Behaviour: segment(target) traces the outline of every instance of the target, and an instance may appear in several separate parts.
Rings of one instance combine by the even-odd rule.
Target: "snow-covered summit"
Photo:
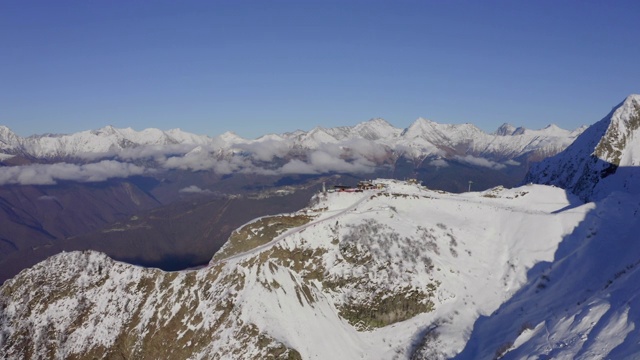
[[[585,130],[567,149],[553,157],[546,159],[532,168],[524,181],[545,184],[549,184],[565,188],[575,193],[585,200],[591,200],[599,198],[612,191],[623,191],[640,192],[640,182],[636,179],[638,175],[636,170],[640,164],[640,95],[630,95],[604,118]]]
[[[19,142],[19,137],[8,128],[8,127],[0,125],[0,151],[5,151],[10,150],[15,147],[16,147]]]
[[[401,133],[400,129],[396,128],[385,120],[380,118],[375,118],[365,122],[355,125],[350,133],[355,134],[361,137],[368,140],[379,140],[392,138],[396,138]]]
[[[236,144],[246,143],[248,141],[235,133],[235,132],[229,131],[226,132],[214,138],[215,139],[216,139],[218,143],[216,144],[222,148],[229,148]]]
[[[291,358],[370,359],[408,358],[429,352],[441,357],[452,356],[462,350],[478,316],[491,314],[527,280],[526,271],[540,261],[550,261],[557,246],[590,207],[558,212],[572,202],[560,188],[529,186],[510,190],[498,188],[485,192],[456,195],[429,190],[414,184],[391,180],[373,181],[379,189],[360,192],[318,194],[312,206],[300,212],[257,219],[237,230],[206,269],[169,273],[119,263],[93,252],[59,254],[6,282],[0,289],[3,342],[0,353],[6,357],[37,356],[52,353],[79,356],[122,354],[126,357],[141,357],[149,353],[165,358],[261,358],[287,356]],[[438,329],[435,343],[427,330]],[[23,337],[24,332],[38,332],[39,336]],[[156,346],[170,341],[171,346]]]
[[[512,135],[515,133],[516,129],[514,126],[508,123],[503,123],[495,132],[496,135],[505,136]]]

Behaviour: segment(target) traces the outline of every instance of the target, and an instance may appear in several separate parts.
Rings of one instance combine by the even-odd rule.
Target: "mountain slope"
[[[476,323],[467,347],[456,359],[470,359],[500,357],[506,359],[540,358],[571,359],[637,359],[640,354],[640,328],[638,324],[640,320],[640,300],[637,296],[640,292],[640,256],[640,245],[637,240],[637,235],[640,230],[640,197],[622,193],[614,193],[603,200],[585,205],[591,208],[584,219],[576,228],[559,246],[552,262],[542,262],[528,272],[528,280],[523,288],[492,314],[482,318]]]
[[[334,193],[318,197],[316,205],[299,213],[264,218],[245,225],[206,269],[173,273],[121,264],[93,252],[60,254],[9,280],[0,289],[0,304],[3,335],[0,350],[5,357],[40,356],[63,353],[65,357],[116,356],[145,358],[170,357],[216,358],[220,357],[251,358],[268,356],[347,359],[364,357],[370,359],[405,358],[428,348],[450,357],[463,348],[468,334],[479,314],[491,314],[526,281],[526,271],[540,261],[550,261],[558,243],[584,215],[589,206],[557,212],[577,199],[567,199],[561,189],[532,185],[513,190],[495,189],[487,192],[458,195],[437,192],[395,181],[383,181],[387,190],[358,193]],[[441,335],[435,340],[426,335],[435,327]],[[28,332],[38,336],[25,337]]]
[[[616,107],[604,118],[584,131],[566,150],[533,166],[525,179],[525,182],[554,185],[570,190],[585,200],[601,199],[612,191],[620,191],[640,193],[640,187],[638,180],[634,178],[632,173],[624,169],[640,166],[640,95],[630,95],[625,101]],[[620,172],[614,177],[608,177],[616,172]]]
[[[571,212],[579,208],[590,208],[572,232],[560,243],[552,261],[539,263],[528,272],[526,285],[491,315],[479,319],[465,348],[455,359],[497,358],[510,359],[537,358],[570,359],[637,359],[640,355],[638,344],[640,340],[640,313],[639,286],[640,244],[637,240],[640,229],[640,194],[638,182],[640,175],[639,129],[640,125],[640,95],[631,95],[606,117],[586,130],[574,143],[561,153],[532,168],[527,180],[565,187],[585,200],[592,201],[584,205],[573,204],[562,211]]]

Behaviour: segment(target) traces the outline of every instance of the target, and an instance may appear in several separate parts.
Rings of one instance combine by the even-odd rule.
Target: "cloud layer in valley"
[[[53,185],[60,181],[99,182],[114,178],[123,178],[136,175],[141,175],[150,170],[137,165],[110,160],[105,160],[95,163],[79,165],[66,163],[46,164],[37,164],[21,166],[5,167],[0,168],[0,185],[18,184],[21,185]]]
[[[457,161],[468,164],[476,166],[484,167],[499,170],[506,168],[505,164],[500,163],[483,158],[475,157],[471,155],[467,155],[463,156],[456,156],[454,157]]]
[[[416,150],[400,148],[393,149],[370,140],[357,138],[331,143],[321,143],[312,149],[295,146],[292,141],[281,139],[267,139],[224,146],[212,144],[194,146],[176,145],[159,146],[155,145],[135,147],[108,154],[94,154],[92,163],[86,164],[57,163],[4,167],[0,168],[0,185],[14,184],[29,185],[53,185],[60,181],[99,182],[114,178],[123,178],[164,170],[213,171],[218,174],[246,173],[268,175],[342,173],[364,174],[373,172],[379,166],[392,165],[399,153],[409,153]],[[472,165],[499,170],[509,165],[519,165],[514,160],[501,163],[470,155],[465,155],[448,159],[440,158],[432,161],[428,164],[439,168],[447,167],[452,160]],[[88,156],[84,160],[89,160],[93,158]],[[101,160],[107,156],[110,160]]]

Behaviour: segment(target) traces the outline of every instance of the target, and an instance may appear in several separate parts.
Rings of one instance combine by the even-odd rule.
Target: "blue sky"
[[[0,2],[0,122],[23,136],[49,132],[66,133],[106,126],[167,129],[179,127],[187,131],[214,136],[230,130],[250,139],[266,133],[355,124],[379,116],[398,127],[406,127],[419,116],[443,123],[472,123],[489,132],[505,122],[536,129],[553,122],[566,129],[596,122],[630,93],[640,93],[640,2],[634,1],[237,1],[5,1]]]

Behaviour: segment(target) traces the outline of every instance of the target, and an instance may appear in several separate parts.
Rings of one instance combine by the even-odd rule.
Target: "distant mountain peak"
[[[0,126],[0,139],[12,137],[17,137],[17,135],[9,128],[5,126],[1,125]]]
[[[395,137],[399,135],[401,131],[382,118],[374,118],[364,122],[360,123],[353,127],[353,132],[366,139],[371,140],[376,140],[380,139],[385,138]]]
[[[408,127],[403,131],[402,136],[405,137],[418,137],[429,131],[433,129],[433,125],[437,123],[430,120],[420,117],[419,117]]]
[[[503,123],[495,132],[496,135],[503,136],[513,135],[516,129],[514,126],[508,123]]]
[[[418,126],[425,125],[436,124],[436,122],[426,118],[420,117],[418,117],[410,126],[410,127],[414,125]]]
[[[236,133],[232,131],[228,131],[219,135],[219,139],[220,138],[227,141],[241,141],[246,140],[240,136]]]
[[[377,124],[387,126],[392,126],[389,122],[382,118],[372,118],[362,123],[363,124]]]
[[[9,149],[16,146],[19,142],[19,138],[12,130],[5,126],[0,125],[0,150]]]
[[[513,131],[512,135],[521,135],[525,133],[526,132],[526,128],[522,127],[517,127],[519,128],[516,128],[514,132]]]
[[[97,135],[105,134],[108,135],[112,135],[117,133],[117,129],[113,126],[112,125],[108,125],[93,131],[92,132]]]

